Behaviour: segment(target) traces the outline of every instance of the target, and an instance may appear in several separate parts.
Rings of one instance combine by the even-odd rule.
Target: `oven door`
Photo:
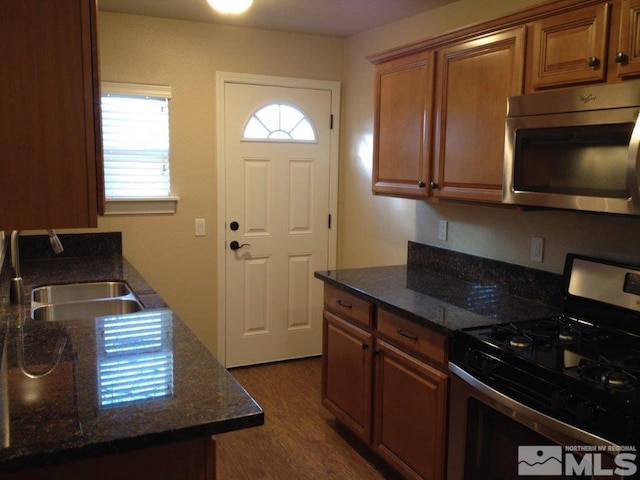
[[[508,397],[483,383],[456,365],[450,362],[451,377],[450,386],[450,408],[447,480],[508,480],[564,478],[597,479],[636,478],[635,455],[629,455],[616,459],[615,446],[610,442],[541,413]],[[626,477],[620,473],[630,473]]]

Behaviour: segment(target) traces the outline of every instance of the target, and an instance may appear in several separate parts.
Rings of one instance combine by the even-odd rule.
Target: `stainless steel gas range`
[[[448,463],[449,480],[474,479],[505,480],[527,478],[639,478],[636,451],[640,437],[640,266],[570,254],[566,261],[564,276],[564,301],[562,315],[516,323],[466,329],[454,332],[453,345],[449,366],[452,373]]]

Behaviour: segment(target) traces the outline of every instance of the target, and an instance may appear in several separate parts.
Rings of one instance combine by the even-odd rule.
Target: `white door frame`
[[[329,231],[328,259],[328,269],[335,269],[337,260],[338,191],[339,138],[340,124],[340,102],[341,82],[247,74],[224,72],[216,72],[217,129],[216,127],[217,154],[216,158],[217,164],[217,263],[218,304],[217,313],[218,359],[226,366],[226,277],[225,273],[226,205],[226,176],[225,167],[226,163],[225,134],[225,104],[224,87],[225,83],[239,83],[246,84],[328,90],[332,92],[332,102],[331,109],[333,117],[333,127],[330,133],[329,213],[331,217],[331,227]]]

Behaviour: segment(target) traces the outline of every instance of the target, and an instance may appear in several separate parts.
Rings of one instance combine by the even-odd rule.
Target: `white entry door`
[[[225,275],[226,367],[232,367],[321,354],[323,284],[312,276],[315,270],[328,270],[330,158],[331,145],[330,128],[332,102],[330,90],[224,83],[226,225]]]

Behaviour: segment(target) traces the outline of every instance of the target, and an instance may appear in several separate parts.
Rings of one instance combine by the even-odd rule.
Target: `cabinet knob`
[[[595,67],[599,65],[600,61],[597,57],[593,56],[588,58],[588,65],[591,67]]]
[[[615,62],[620,64],[625,63],[627,63],[628,59],[628,56],[622,52],[617,52],[615,55],[614,60]]]
[[[418,183],[418,187],[420,188],[424,188],[426,187],[426,183],[422,181],[419,181]]]
[[[435,182],[430,182],[430,188],[433,189],[438,189],[439,187],[439,185]]]

